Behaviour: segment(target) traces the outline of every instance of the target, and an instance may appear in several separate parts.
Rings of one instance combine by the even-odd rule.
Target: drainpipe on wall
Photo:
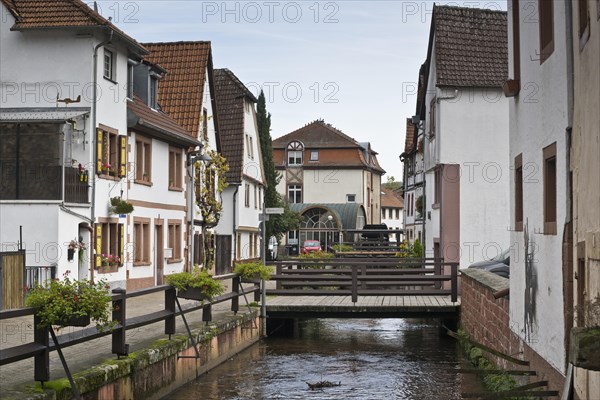
[[[93,167],[91,183],[91,208],[90,217],[92,225],[92,230],[90,242],[90,280],[94,281],[95,248],[95,231],[94,227],[95,219],[95,209],[96,179],[97,146],[96,142],[97,136],[96,130],[97,100],[97,92],[98,52],[99,48],[111,43],[114,32],[110,29],[109,38],[94,47],[93,58],[93,66],[92,87],[93,91],[92,98],[92,105],[90,126],[91,130],[91,143],[93,155],[92,162]]]
[[[237,197],[239,189],[241,185],[242,184],[235,184],[236,188],[233,195],[233,224],[232,228],[233,244],[232,249],[234,256],[232,261],[236,259],[237,253]]]

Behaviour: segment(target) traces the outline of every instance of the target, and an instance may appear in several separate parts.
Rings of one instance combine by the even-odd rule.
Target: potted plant
[[[255,282],[259,280],[269,280],[271,276],[272,272],[272,268],[263,264],[259,262],[247,262],[243,263],[236,263],[233,272],[239,276],[243,281],[248,281]]]
[[[121,264],[121,260],[119,256],[118,255],[106,254],[101,254],[101,262],[102,260],[101,266],[118,266]]]
[[[35,314],[39,319],[38,327],[43,328],[54,326],[64,327],[69,326],[87,326],[92,321],[96,322],[96,327],[101,331],[108,327],[112,329],[115,323],[112,319],[112,313],[109,304],[111,300],[108,285],[103,279],[94,283],[88,280],[74,280],[69,277],[70,271],[65,271],[62,280],[54,279],[44,285],[36,284],[27,292],[26,305],[36,309]]]
[[[193,272],[183,272],[170,275],[166,277],[167,283],[177,289],[177,296],[183,298],[200,301],[207,300],[211,300],[224,292],[224,287],[222,283],[216,280],[205,270],[200,270],[198,266],[195,266]]]
[[[124,200],[117,196],[110,199],[110,205],[109,209],[111,213],[116,214],[127,214],[132,213],[134,209],[133,205],[125,200]]]
[[[79,260],[83,262],[83,253],[86,248],[85,244],[82,240],[78,241],[74,239],[69,242],[67,252],[67,259],[68,261],[72,261],[74,257],[75,251],[79,250]]]

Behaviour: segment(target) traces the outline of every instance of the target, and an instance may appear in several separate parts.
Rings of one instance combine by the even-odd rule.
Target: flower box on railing
[[[177,294],[178,297],[183,298],[190,300],[195,300],[200,301],[209,300],[209,297],[204,293],[203,289],[197,288],[188,288],[186,289],[178,289]]]

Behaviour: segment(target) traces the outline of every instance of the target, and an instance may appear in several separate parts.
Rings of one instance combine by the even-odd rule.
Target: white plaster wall
[[[358,169],[354,170],[332,169],[324,169],[304,170],[303,203],[346,203],[346,194],[356,194],[356,203],[363,203],[364,196],[363,191],[366,190],[366,178],[363,178],[363,171]],[[287,191],[284,187],[284,192],[287,198]]]
[[[499,89],[481,89],[469,88],[459,90],[456,99],[448,100],[441,100],[438,104],[439,123],[436,138],[439,148],[439,162],[443,164],[458,164],[461,172],[460,183],[460,267],[465,268],[474,262],[494,257],[509,247],[509,181],[511,177],[511,171],[508,160],[509,135],[508,118],[508,101]],[[443,180],[455,178],[443,176]]]
[[[244,198],[240,196],[240,192],[243,192],[243,186],[240,187],[231,185],[226,188],[222,194],[222,201],[223,209],[218,226],[215,229],[218,235],[232,235],[234,231],[233,222],[234,224],[234,212],[236,215],[236,220],[239,213],[239,200]],[[235,209],[233,205],[234,193],[239,188],[238,192],[236,196],[238,203]]]
[[[426,210],[424,215],[425,221],[425,231],[426,253],[426,257],[433,257],[433,250],[434,238],[440,238],[440,208],[433,209],[432,206],[434,199],[434,192],[435,174],[432,169],[425,174],[426,183],[425,190],[425,206]],[[419,196],[417,193],[415,199]],[[431,218],[429,218],[429,214],[431,214]],[[442,253],[443,255],[443,249],[441,249]]]
[[[538,34],[539,28],[537,23],[521,21],[521,93],[509,101],[510,119],[510,163],[519,153],[523,155],[523,203],[524,223],[528,226],[530,243],[535,246],[534,263],[537,293],[535,297],[536,323],[528,344],[553,366],[564,373],[565,350],[564,345],[562,269],[562,236],[566,215],[566,179],[567,174],[565,132],[567,125],[567,87],[565,21],[565,13],[563,4],[554,2],[554,53],[541,65],[534,55],[539,54]],[[510,311],[511,329],[525,340],[524,329],[524,297],[525,287],[524,232],[511,231],[511,244],[514,250],[511,256],[511,294]],[[543,235],[543,148],[554,142],[557,146],[557,235]],[[511,222],[514,217],[514,199],[511,195]],[[514,179],[511,179],[511,193],[514,193]],[[537,2],[531,2],[532,7],[537,7]],[[509,48],[512,54],[511,42]]]

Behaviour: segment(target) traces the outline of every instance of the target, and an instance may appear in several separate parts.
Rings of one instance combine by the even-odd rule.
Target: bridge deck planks
[[[313,314],[323,317],[329,313],[334,314],[351,314],[356,317],[363,313],[371,317],[379,313],[388,316],[398,313],[398,315],[424,317],[441,314],[450,315],[458,314],[460,307],[460,297],[456,303],[451,302],[450,296],[359,296],[357,303],[352,303],[352,296],[277,296],[268,299],[266,307],[267,314],[282,316],[283,314],[304,315],[308,317]]]

